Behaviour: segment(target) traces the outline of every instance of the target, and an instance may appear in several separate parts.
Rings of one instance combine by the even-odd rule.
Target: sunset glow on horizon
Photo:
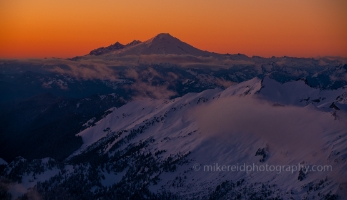
[[[162,1],[158,0],[140,1],[130,0],[126,1],[112,0],[93,1],[89,0],[76,0],[72,1],[64,0],[57,1],[43,0],[0,0],[0,58],[57,57],[65,58],[88,54],[91,50],[103,46],[107,46],[118,41],[124,44],[128,43],[135,39],[143,41],[151,38],[160,33],[169,33],[173,36],[199,49],[220,53],[241,53],[251,56],[255,55],[267,57],[274,56],[290,56],[305,57],[328,56],[340,56],[347,57],[347,1],[343,0],[291,0],[287,1],[271,0],[222,0],[218,1],[194,0]]]

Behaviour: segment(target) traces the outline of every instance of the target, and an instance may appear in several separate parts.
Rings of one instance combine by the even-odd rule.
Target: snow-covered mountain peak
[[[114,44],[107,47],[102,47],[94,50],[90,52],[90,55],[97,56],[101,55],[112,56],[116,56],[139,55],[153,55],[151,54],[160,55],[166,55],[170,54],[179,55],[205,56],[213,55],[212,53],[205,51],[200,50],[184,42],[173,36],[168,33],[160,33],[154,37],[144,42],[138,41],[140,40],[135,40],[131,42],[126,45],[123,45],[118,42]]]
[[[159,33],[159,34],[154,37],[155,38],[160,39],[164,39],[175,38],[173,36],[168,33]]]

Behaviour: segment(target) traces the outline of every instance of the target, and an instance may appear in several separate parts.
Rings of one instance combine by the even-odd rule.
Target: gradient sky
[[[144,1],[136,0],[61,0],[57,1],[49,0],[0,0],[0,57],[4,58],[51,57],[70,57],[87,54],[91,50],[98,47],[111,45],[117,41],[125,44],[135,39],[143,41],[163,32],[167,32],[176,37],[200,49],[222,53],[243,53],[249,56],[256,55],[268,57],[273,56],[295,56],[304,57],[327,56],[347,56],[347,0],[219,0],[215,1],[207,0],[148,0]]]

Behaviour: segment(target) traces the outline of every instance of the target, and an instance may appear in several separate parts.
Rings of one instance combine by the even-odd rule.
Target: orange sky
[[[92,49],[103,46],[107,46],[117,41],[127,43],[135,39],[143,41],[152,37],[161,32],[166,32],[200,49],[222,53],[243,53],[250,56],[254,55],[265,56],[298,56],[302,57],[325,56],[347,56],[347,0],[215,0],[148,0],[144,1],[136,0],[61,0],[57,1],[49,0],[0,0],[0,57],[4,58],[47,57],[70,57],[87,54]]]

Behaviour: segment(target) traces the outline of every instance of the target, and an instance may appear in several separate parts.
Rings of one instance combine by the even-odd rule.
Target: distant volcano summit
[[[88,54],[93,56],[108,55],[117,55],[121,56],[132,55],[144,55],[159,54],[164,55],[168,54],[183,55],[204,56],[208,56],[214,54],[207,51],[203,51],[192,46],[182,41],[177,38],[172,36],[168,33],[162,33],[144,42],[138,41],[140,40],[135,40],[128,44],[124,45],[118,42],[114,44],[107,47],[103,47],[93,50]]]

